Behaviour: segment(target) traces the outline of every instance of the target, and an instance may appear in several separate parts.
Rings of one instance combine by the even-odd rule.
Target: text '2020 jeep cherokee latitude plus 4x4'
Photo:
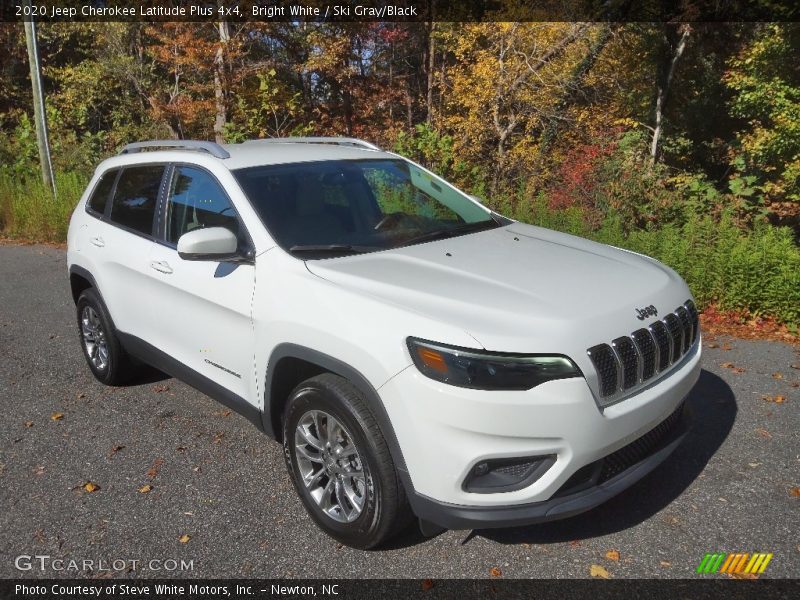
[[[288,469],[304,506],[322,529],[346,544],[367,549],[380,543],[417,515],[425,530],[511,526],[569,516],[598,505],[647,474],[675,448],[686,431],[683,402],[699,375],[700,344],[697,313],[686,284],[674,271],[647,257],[501,217],[417,164],[362,141],[344,138],[286,138],[223,146],[207,142],[161,141],[135,143],[99,166],[72,218],[68,238],[68,264],[83,350],[92,373],[103,383],[118,384],[131,374],[133,359],[154,365],[242,413],[265,433],[283,442]]]

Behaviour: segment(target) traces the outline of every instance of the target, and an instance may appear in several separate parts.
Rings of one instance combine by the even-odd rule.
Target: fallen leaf
[[[784,403],[786,399],[784,396],[772,396],[762,395],[762,399],[766,401],[767,402],[779,404]]]
[[[155,385],[157,386],[153,386],[152,390],[156,393],[162,393],[167,391],[171,388],[167,385]]]
[[[154,461],[152,466],[147,470],[146,474],[150,479],[154,479],[159,473],[161,465],[163,464],[163,459],[159,458]]]
[[[789,491],[790,496],[796,497],[800,497],[800,487],[795,486],[795,487],[790,488]]]
[[[226,410],[221,413],[223,417],[227,417],[230,416],[232,411],[230,410]]]
[[[492,567],[489,572],[492,577],[500,577],[502,576],[502,572],[500,568],[498,567]]]
[[[719,348],[719,345],[715,343],[708,343],[707,342],[706,347],[711,348]]]
[[[182,446],[178,446],[177,448],[176,446],[176,451],[179,452],[184,452],[186,449],[186,447]]]
[[[427,591],[433,588],[434,587],[434,583],[432,579],[423,579],[421,583],[421,587],[423,591]]]
[[[800,364],[793,364],[789,366],[793,369],[800,370]]]
[[[33,421],[26,421],[25,420],[24,425],[26,428],[30,428],[33,427],[34,424]]]
[[[180,543],[185,544],[189,542],[191,538],[191,536],[187,534],[183,534],[179,539],[179,541]]]
[[[572,540],[568,542],[571,547],[575,547],[580,546],[581,542],[578,540]]]
[[[37,466],[33,473],[36,475],[43,475],[45,471],[45,467],[43,466]]]
[[[729,362],[725,362],[720,365],[722,368],[726,368],[730,369],[734,368],[734,366],[733,364]]]
[[[669,567],[671,566],[671,562],[662,560],[661,562],[660,560],[660,565],[663,567]]]
[[[782,379],[783,377],[783,376],[780,372],[776,372],[772,374],[772,377],[775,379]]]
[[[224,433],[220,432],[214,435],[213,440],[212,440],[214,444],[220,444],[222,440],[224,437]]]
[[[81,399],[85,398],[85,393],[82,392],[77,395],[78,400],[79,399]]]
[[[605,555],[606,558],[613,561],[619,561],[620,559],[620,555],[619,551],[615,550],[611,549],[613,550],[608,550]]]
[[[55,421],[59,421],[63,419],[64,418],[64,414],[60,412],[55,412],[51,414],[51,420]]]
[[[109,453],[109,457],[113,457],[116,453],[125,448],[125,446],[121,445],[117,445],[113,447]]]
[[[592,564],[590,568],[590,575],[593,577],[597,577],[606,579],[610,579],[610,574],[602,565]]]
[[[769,439],[773,438],[769,431],[763,428],[757,428],[755,431],[760,435],[765,438]]]
[[[138,488],[138,492],[144,494],[149,493],[154,488],[149,484],[145,484]]]
[[[99,485],[90,481],[88,481],[82,486],[84,490],[88,493],[92,493],[101,489]]]
[[[748,465],[752,468],[756,468],[762,464],[763,463],[757,462],[748,463]]]
[[[737,374],[740,374],[746,371],[745,370],[744,368],[735,367],[731,369],[733,370],[732,371]]]

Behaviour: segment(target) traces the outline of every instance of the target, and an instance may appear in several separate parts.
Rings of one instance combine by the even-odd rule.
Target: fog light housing
[[[542,476],[556,462],[556,454],[542,456],[501,458],[482,460],[474,465],[463,482],[462,489],[467,492],[478,493],[492,493],[516,491],[532,484]]]

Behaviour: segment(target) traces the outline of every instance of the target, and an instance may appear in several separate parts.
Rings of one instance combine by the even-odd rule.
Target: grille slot
[[[677,361],[681,354],[683,333],[680,322],[675,314],[671,313],[666,315],[663,320],[667,328],[670,338],[671,353],[670,364],[677,362]]]
[[[656,320],[647,328],[638,329],[629,335],[616,338],[609,344],[599,344],[588,349],[587,353],[594,366],[598,376],[600,398],[607,399],[629,390],[663,372],[676,363],[687,353],[699,336],[699,318],[697,310],[693,302],[689,300],[673,312],[666,314],[662,320]]]
[[[663,371],[667,369],[671,362],[670,349],[670,338],[666,327],[662,321],[656,321],[650,326],[650,330],[656,343],[659,354],[658,369],[659,371]]]
[[[632,333],[632,338],[637,347],[642,360],[642,380],[645,381],[651,378],[655,374],[656,360],[656,345],[654,340],[650,333],[647,329],[640,329]]]
[[[600,394],[604,397],[613,395],[617,391],[619,363],[611,347],[607,344],[600,344],[589,349],[587,352],[591,360],[594,365],[600,380]]]
[[[692,325],[692,344],[696,341],[699,331],[699,316],[696,308],[693,302],[689,299],[684,305],[689,315],[690,320]]]
[[[677,308],[675,312],[679,320],[683,330],[683,342],[681,354],[685,354],[691,345],[692,341],[692,324],[687,309],[682,306]]]
[[[621,337],[612,341],[612,346],[616,352],[622,367],[622,389],[626,390],[635,386],[638,381],[638,353],[632,339],[628,337]]]

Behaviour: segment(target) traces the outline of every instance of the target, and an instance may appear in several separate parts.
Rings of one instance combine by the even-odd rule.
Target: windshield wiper
[[[355,254],[373,251],[382,249],[382,247],[361,245],[339,244],[308,244],[306,245],[295,245],[289,248],[289,252],[294,253],[319,253],[323,254],[330,253],[355,253]]]
[[[471,223],[467,223],[453,228],[442,229],[438,229],[427,232],[404,241],[402,245],[406,246],[426,242],[449,238],[468,233],[475,232],[485,229],[492,229],[501,226],[494,218],[488,220]]]

